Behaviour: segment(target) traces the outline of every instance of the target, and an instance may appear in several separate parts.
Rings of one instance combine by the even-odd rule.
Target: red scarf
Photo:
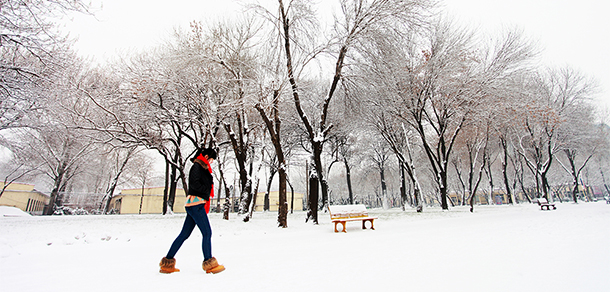
[[[209,198],[211,198],[205,204],[204,208],[205,206],[206,213],[209,213],[210,208],[211,204],[210,202],[211,200],[214,196],[214,190],[213,183],[212,185]],[[207,166],[210,173],[211,175],[212,173],[212,169],[210,164],[208,160],[201,154],[196,158],[204,162]]]

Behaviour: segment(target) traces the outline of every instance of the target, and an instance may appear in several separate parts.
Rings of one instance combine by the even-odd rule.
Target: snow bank
[[[205,290],[226,291],[487,291],[606,291],[610,284],[610,205],[603,203],[559,204],[556,211],[540,211],[538,205],[496,206],[479,206],[471,214],[467,208],[454,208],[450,212],[428,207],[425,212],[374,209],[368,213],[377,217],[375,230],[362,230],[359,223],[347,224],[347,233],[334,233],[327,213],[319,213],[320,226],[304,223],[305,213],[289,214],[288,229],[276,228],[276,213],[255,213],[250,223],[242,223],[233,213],[230,221],[222,220],[221,214],[211,214],[210,218],[213,229],[213,254],[228,270],[216,275],[207,275],[202,271],[201,234],[196,230],[176,254],[177,266],[182,272],[167,275],[158,273],[158,264],[182,226],[184,215],[146,215],[14,217],[0,220],[0,282],[4,291],[201,291]]]
[[[0,207],[0,218],[5,217],[27,217],[31,216],[31,215],[15,207],[1,206]]]

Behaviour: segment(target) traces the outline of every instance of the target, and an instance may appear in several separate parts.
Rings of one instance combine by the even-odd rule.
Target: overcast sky
[[[496,34],[504,27],[518,27],[523,29],[526,35],[538,42],[542,50],[542,59],[546,64],[560,67],[569,65],[598,80],[602,91],[598,97],[598,102],[603,106],[610,109],[610,59],[608,47],[610,43],[610,17],[608,13],[610,6],[606,1],[594,0],[520,0],[500,1],[478,0],[441,0],[445,11],[459,21],[477,29]],[[104,5],[97,13],[97,20],[90,17],[77,16],[66,27],[74,37],[78,37],[76,47],[82,56],[89,56],[102,63],[118,54],[142,49],[153,46],[168,38],[176,26],[186,27],[191,20],[201,20],[239,13],[240,7],[237,0],[174,0],[170,1],[150,0],[93,0],[94,5]]]

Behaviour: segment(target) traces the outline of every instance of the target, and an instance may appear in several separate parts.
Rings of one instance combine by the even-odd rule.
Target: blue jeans
[[[204,260],[212,258],[211,245],[211,240],[212,232],[208,217],[203,204],[185,208],[187,213],[182,230],[171,246],[171,247],[167,254],[166,258],[172,259],[178,251],[184,242],[189,237],[196,226],[199,228],[203,236],[202,245],[202,249],[204,256]]]

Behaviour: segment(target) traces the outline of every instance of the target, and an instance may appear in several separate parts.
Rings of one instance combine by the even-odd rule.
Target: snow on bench
[[[556,208],[556,207],[554,203],[549,203],[546,198],[538,198],[538,205],[540,206],[541,210],[545,210],[543,209],[546,208],[546,210],[550,210],[550,207],[552,207],[554,211]]]
[[[370,221],[370,229],[374,230],[374,225],[373,221],[378,217],[370,217],[366,208],[364,205],[337,205],[333,206],[328,206],[331,220],[334,224],[335,232],[339,232],[337,229],[337,224],[342,224],[343,228],[342,232],[346,233],[346,222],[351,221],[362,221],[362,229],[366,229],[365,223]]]

